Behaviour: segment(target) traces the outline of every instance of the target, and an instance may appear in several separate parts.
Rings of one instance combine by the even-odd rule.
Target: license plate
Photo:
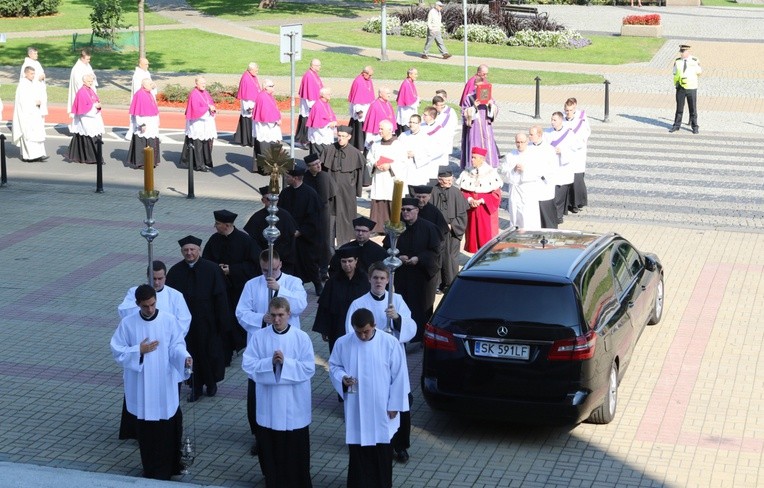
[[[529,354],[530,346],[526,345],[497,343],[493,342],[474,341],[474,353],[476,356],[480,356],[507,359],[516,359],[529,360]]]

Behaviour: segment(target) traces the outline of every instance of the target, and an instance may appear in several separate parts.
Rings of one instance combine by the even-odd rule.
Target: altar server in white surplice
[[[165,284],[167,272],[165,262],[156,260],[152,262],[153,286],[156,291],[157,307],[161,311],[173,314],[178,320],[183,330],[184,337],[188,332],[192,318],[182,293]],[[135,302],[134,294],[137,287],[131,287],[128,291],[123,301],[118,307],[118,313],[120,318],[124,318],[138,308]]]
[[[42,66],[38,59],[39,54],[37,49],[33,47],[29,47],[27,50],[27,56],[22,65],[20,75],[20,81],[25,78],[25,68],[29,66],[35,70],[35,74],[33,80],[32,80],[37,93],[37,97],[40,101],[40,112],[43,117],[48,115],[46,75]]]
[[[182,327],[174,316],[156,309],[156,292],[152,286],[144,284],[136,288],[135,297],[139,310],[122,319],[111,340],[110,346],[114,359],[124,368],[125,396],[128,411],[138,418],[137,433],[142,463],[145,477],[150,478],[168,480],[180,471],[180,448],[182,432],[182,415],[179,405],[178,378],[187,379],[191,376],[184,368],[192,366],[192,359],[186,348]]]
[[[353,332],[338,339],[329,360],[331,381],[336,391],[344,397],[344,407],[346,431],[346,442],[349,448],[348,487],[392,486],[392,447],[390,442],[400,423],[399,412],[409,410],[406,387],[408,374],[403,350],[395,337],[375,328],[374,315],[367,309],[357,309],[351,317]]]
[[[300,315],[307,306],[307,295],[300,279],[281,271],[282,262],[278,253],[274,249],[272,262],[269,266],[269,252],[266,248],[260,255],[260,263],[262,274],[246,282],[235,311],[236,317],[239,323],[247,332],[247,343],[250,343],[253,334],[272,323],[272,318],[269,312],[269,304],[272,296],[284,297],[290,304],[290,323],[292,327],[300,329]],[[247,415],[251,433],[255,436],[251,450],[251,455],[256,455],[258,451],[256,411],[256,384],[251,376],[248,382],[247,405]]]
[[[258,402],[256,408],[259,465],[266,480],[266,486],[281,486],[293,488],[311,488],[309,426],[311,422],[311,379],[315,372],[315,360],[311,338],[304,332],[290,324],[290,306],[287,298],[275,297],[270,302],[268,310],[271,320],[271,327],[262,328],[251,334],[242,362],[242,368],[256,384]]]
[[[417,330],[417,326],[411,315],[411,311],[400,294],[394,293],[392,305],[388,305],[389,299],[387,288],[389,281],[389,271],[383,263],[378,262],[371,265],[368,271],[369,275],[370,291],[352,302],[348,310],[346,321],[346,334],[353,334],[351,316],[357,309],[364,308],[372,312],[377,329],[381,331],[387,330],[388,321],[404,352],[404,361],[406,361],[405,354],[405,344],[415,337]],[[397,461],[403,463],[407,462],[409,458],[411,419],[410,410],[401,411],[399,428],[391,440],[391,444]],[[413,401],[411,391],[407,365],[404,367],[406,388],[409,404]]]
[[[46,137],[45,130],[44,116],[41,110],[40,92],[36,86],[34,80],[36,73],[32,66],[26,66],[25,71],[25,76],[19,83],[16,90],[13,116],[12,137],[13,143],[20,148],[22,161],[27,162],[41,162],[48,159],[44,143]]]
[[[504,182],[509,184],[509,191],[508,208],[512,225],[524,229],[541,229],[539,206],[539,184],[541,183],[542,169],[535,157],[535,153],[528,150],[528,136],[524,133],[518,133],[515,137],[516,149],[507,154],[505,162],[500,165],[499,172]]]
[[[163,261],[155,260],[152,265],[153,279],[153,286],[156,292],[156,308],[165,313],[169,313],[175,316],[183,330],[183,338],[187,335],[192,318],[182,293],[170,287],[165,285],[167,267]],[[130,414],[126,407],[124,400],[119,435],[120,440],[137,438],[136,427],[136,419],[134,415]],[[137,286],[129,288],[123,301],[117,308],[120,319],[124,319],[139,309],[134,297]],[[178,382],[182,381],[179,376]]]

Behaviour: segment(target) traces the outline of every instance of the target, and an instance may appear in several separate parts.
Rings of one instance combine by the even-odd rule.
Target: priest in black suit
[[[280,231],[280,235],[274,243],[274,247],[281,259],[282,265],[282,271],[290,275],[294,275],[295,265],[295,240],[294,235],[297,229],[297,225],[289,212],[282,208],[278,207],[276,215],[279,219],[275,226]],[[261,195],[261,201],[264,207],[253,214],[243,228],[255,241],[260,248],[264,250],[268,249],[268,242],[262,233],[269,225],[266,219],[269,215],[268,208],[270,204],[268,196],[271,192],[269,186],[264,186],[258,189]]]
[[[217,264],[201,257],[201,246],[202,240],[190,235],[178,241],[184,259],[170,268],[167,274],[166,285],[182,293],[192,317],[189,331],[186,337],[186,348],[194,359],[194,371],[190,381],[193,387],[189,402],[201,398],[204,385],[208,396],[215,396],[218,382],[223,380],[225,371],[224,360],[223,339],[228,333],[230,328],[225,278],[223,272]]]
[[[250,279],[260,274],[259,257],[261,250],[255,241],[245,232],[236,228],[234,224],[237,214],[224,209],[213,212],[214,216],[216,233],[209,238],[203,250],[202,257],[218,264],[225,276],[229,306],[229,320],[230,324],[229,333],[224,339],[225,365],[230,366],[232,358],[234,352],[243,350],[246,346],[247,337],[245,332],[239,325],[235,315],[235,310],[246,282]]]
[[[467,212],[469,205],[460,190],[453,185],[453,173],[449,170],[443,169],[438,175],[438,184],[434,187],[430,201],[444,216],[448,224],[449,230],[444,241],[443,259],[441,269],[439,290],[444,291],[453,281],[458,271],[461,246],[467,223]]]
[[[413,318],[417,325],[417,333],[411,342],[420,342],[423,336],[425,324],[432,314],[435,296],[436,282],[438,278],[438,258],[441,242],[441,233],[435,225],[419,216],[418,200],[414,198],[403,198],[402,203],[402,215],[401,219],[405,224],[405,230],[398,239],[397,246],[402,264],[395,272],[395,292],[400,294],[411,310]],[[390,246],[389,237],[385,237],[383,245],[387,250]]]
[[[376,262],[386,259],[388,255],[384,248],[370,239],[372,229],[376,227],[376,222],[364,216],[353,219],[353,227],[356,239],[349,242],[344,246],[355,247],[359,249],[358,265],[364,272],[368,272],[369,267]],[[339,257],[335,254],[330,263],[329,270],[330,277],[340,270],[340,264]]]
[[[295,233],[296,269],[295,275],[302,279],[303,283],[312,283],[315,288],[316,295],[320,295],[323,285],[319,273],[320,246],[322,237],[320,229],[321,210],[322,206],[318,195],[314,189],[304,184],[303,178],[307,168],[303,166],[296,166],[287,172],[286,179],[288,186],[282,190],[279,196],[279,206],[291,214],[297,225],[297,229]]]

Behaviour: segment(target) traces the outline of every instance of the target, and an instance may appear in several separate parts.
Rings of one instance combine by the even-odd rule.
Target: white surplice
[[[312,342],[309,336],[298,328],[291,325],[280,334],[272,327],[259,329],[250,335],[242,362],[242,368],[256,384],[256,415],[259,426],[279,431],[290,431],[308,426],[311,422],[311,379],[315,372],[315,360]],[[275,366],[272,361],[274,353],[279,349],[284,355],[284,364]]]
[[[153,319],[148,320],[143,318],[138,310],[121,320],[111,340],[110,345],[114,360],[124,368],[123,377],[127,410],[141,420],[153,421],[170,419],[176,412],[179,406],[178,387],[178,379],[187,379],[191,376],[185,373],[185,360],[190,356],[186,349],[182,327],[174,316],[158,310]],[[140,344],[146,338],[149,342],[158,341],[157,349],[144,355],[140,355]]]
[[[44,119],[40,106],[39,91],[34,82],[25,78],[20,81],[16,91],[13,116],[12,137],[13,143],[21,148],[22,159],[31,160],[46,156],[44,142],[46,137]]]
[[[256,331],[262,329],[263,317],[268,311],[270,298],[265,275],[261,275],[247,281],[245,285],[235,311],[236,317],[240,324],[247,332],[249,336]],[[300,328],[300,315],[307,306],[307,295],[301,280],[294,276],[282,272],[277,280],[280,285],[277,296],[286,298],[289,303],[291,315],[289,323],[298,329]]]
[[[400,425],[400,413],[390,420],[387,412],[401,412],[409,410],[406,380],[408,376],[404,353],[397,339],[389,334],[376,330],[372,339],[365,341],[360,340],[355,333],[345,335],[337,340],[329,360],[330,377],[335,390],[344,397],[344,406],[346,430],[346,443],[364,446],[373,446],[377,444],[388,444]],[[357,393],[344,393],[342,380],[346,375],[357,379]]]

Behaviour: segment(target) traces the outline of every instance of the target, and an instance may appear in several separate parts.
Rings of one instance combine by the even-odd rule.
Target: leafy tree
[[[90,16],[91,24],[94,34],[99,37],[108,41],[113,46],[116,40],[116,30],[131,27],[123,22],[123,14],[121,4],[119,0],[95,0],[93,10]]]

